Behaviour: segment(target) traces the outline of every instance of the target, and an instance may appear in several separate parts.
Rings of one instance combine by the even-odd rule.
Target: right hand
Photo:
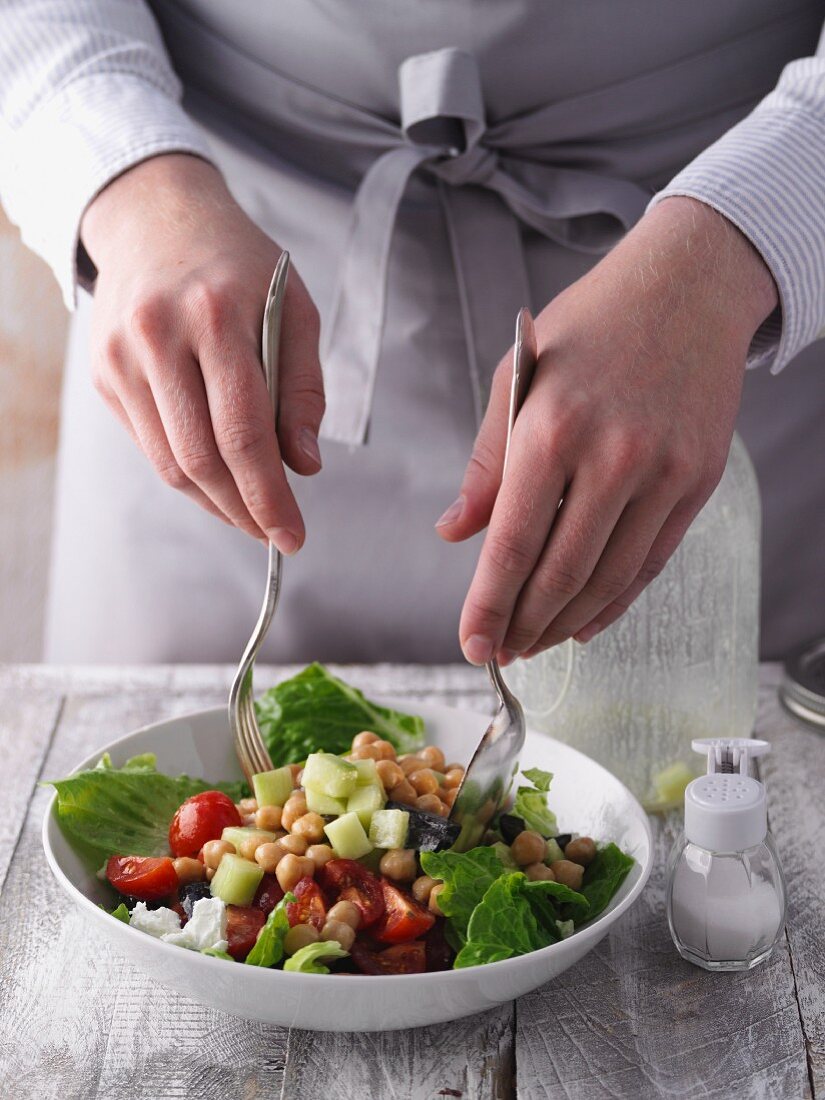
[[[192,155],[171,154],[144,161],[110,183],[89,206],[82,223],[82,240],[98,271],[92,321],[93,377],[97,390],[165,481],[223,520],[291,555],[304,543],[303,520],[284,472],[283,461],[299,474],[312,475],[322,467],[317,437],[325,406],[318,351],[319,315],[294,267],[287,285],[279,361],[279,413],[276,433],[262,368],[260,345],[265,298],[281,249],[247,217],[230,195],[217,169]]]

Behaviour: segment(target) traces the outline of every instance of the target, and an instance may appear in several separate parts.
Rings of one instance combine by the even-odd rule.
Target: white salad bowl
[[[235,1015],[279,1025],[326,1031],[379,1031],[435,1024],[486,1010],[526,993],[557,977],[590,951],[638,898],[650,873],[652,858],[651,828],[642,807],[620,781],[588,757],[544,735],[528,732],[522,758],[523,767],[537,767],[554,773],[549,806],[557,813],[560,831],[589,835],[598,841],[612,841],[635,858],[635,864],[605,913],[567,939],[521,957],[472,968],[414,975],[315,975],[264,969],[210,957],[162,942],[113,918],[98,905],[113,906],[112,890],[87,871],[60,831],[54,796],[44,818],[43,837],[46,858],[58,882],[109,944],[158,981],[198,1001]],[[79,769],[93,766],[103,751],[109,752],[116,767],[140,752],[155,752],[160,770],[173,775],[185,773],[215,782],[240,778],[224,709],[214,709],[153,724],[112,742],[78,765]],[[464,760],[490,720],[487,716],[434,704],[410,704],[410,700],[383,699],[379,702],[421,714],[427,722],[427,741],[441,746],[448,759]]]

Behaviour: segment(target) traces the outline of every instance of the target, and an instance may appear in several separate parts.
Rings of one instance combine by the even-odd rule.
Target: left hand
[[[708,206],[688,198],[670,198],[656,206],[596,267],[553,300],[536,319],[539,359],[530,390],[515,425],[506,481],[501,480],[512,364],[509,353],[496,371],[490,400],[458,498],[437,525],[441,537],[458,542],[488,528],[461,618],[460,639],[467,660],[480,665],[496,654],[502,663],[532,655],[572,637],[584,643],[619,617],[660,572],[723,474],[738,408],[748,346],[757,328],[777,305],[777,290],[765,263],[741,232]]]

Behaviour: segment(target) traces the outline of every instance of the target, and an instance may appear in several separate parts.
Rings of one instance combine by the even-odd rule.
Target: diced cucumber
[[[347,801],[346,810],[357,814],[365,830],[369,829],[372,817],[375,812],[382,809],[386,801],[386,796],[383,786],[380,782],[378,784],[358,787]]]
[[[347,803],[346,799],[337,799],[321,793],[313,788],[305,788],[305,795],[308,811],[324,815],[331,815],[338,816],[346,812]]]
[[[283,806],[293,791],[293,779],[291,770],[287,765],[273,770],[252,775],[252,783],[255,797],[259,806]]]
[[[370,852],[373,846],[368,837],[358,816],[355,812],[348,812],[324,826],[325,832],[337,856],[341,858],[358,859]]]
[[[334,798],[347,798],[355,789],[358,779],[358,771],[354,764],[330,753],[313,753],[307,759],[303,774],[303,786]]]
[[[377,810],[373,815],[370,825],[369,839],[373,846],[388,849],[405,848],[408,833],[410,814],[406,811],[397,809]]]
[[[492,845],[495,852],[502,864],[510,871],[517,871],[520,869],[514,858],[508,845],[502,841],[498,841]]]
[[[221,839],[232,844],[237,851],[243,841],[253,836],[259,838],[258,843],[261,844],[276,840],[276,834],[273,832],[256,828],[252,826],[226,826],[221,835]]]
[[[352,762],[358,773],[357,786],[377,785],[382,784],[378,774],[375,760],[369,758],[367,759],[354,761]]]
[[[564,852],[556,840],[553,838],[547,840],[546,852],[544,862],[548,865],[555,861],[564,859]]]
[[[263,869],[256,863],[233,854],[226,854],[222,858],[210,885],[212,896],[218,897],[227,904],[242,906],[250,906],[263,876]]]

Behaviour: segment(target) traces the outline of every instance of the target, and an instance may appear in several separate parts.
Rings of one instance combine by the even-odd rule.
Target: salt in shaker
[[[707,755],[707,774],[692,781],[685,790],[685,827],[671,852],[668,868],[667,911],[671,935],[680,954],[689,961],[708,970],[724,971],[747,970],[767,959],[783,932],[786,907],[786,890],[782,870],[772,837],[768,831],[765,787],[749,773],[751,761],[770,750],[769,742],[752,739],[699,739],[692,743],[693,750]]]

